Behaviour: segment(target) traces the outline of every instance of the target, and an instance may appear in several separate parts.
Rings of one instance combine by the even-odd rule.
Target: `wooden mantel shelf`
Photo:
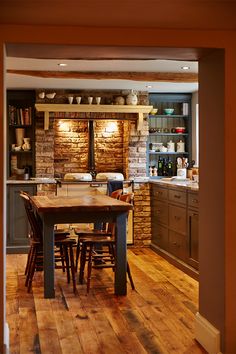
[[[137,129],[140,130],[142,126],[143,122],[143,114],[148,114],[152,110],[153,106],[133,105],[106,105],[72,104],[35,104],[35,107],[38,112],[44,112],[44,129],[47,130],[49,129],[49,112],[71,112],[94,113],[133,113],[137,114],[138,120]]]

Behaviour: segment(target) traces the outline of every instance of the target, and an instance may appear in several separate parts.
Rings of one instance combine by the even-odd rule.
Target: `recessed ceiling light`
[[[146,85],[146,88],[152,88],[152,85]]]
[[[184,70],[189,70],[191,68],[188,66],[182,66],[181,69]]]
[[[58,66],[62,67],[66,67],[68,65],[65,63],[59,63]]]

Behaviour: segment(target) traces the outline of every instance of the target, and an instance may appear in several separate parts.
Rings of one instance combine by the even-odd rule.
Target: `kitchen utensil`
[[[182,168],[183,166],[182,158],[178,157],[177,160],[177,168]]]
[[[53,99],[56,95],[56,93],[54,92],[52,93],[47,93],[46,96],[48,99]]]
[[[171,139],[168,143],[167,141],[167,151],[170,152],[175,152],[175,144],[174,141],[173,143]]]
[[[157,128],[150,128],[149,131],[149,133],[153,133],[157,132]]]
[[[185,152],[185,144],[181,139],[178,143],[177,141],[177,152]]]
[[[92,104],[93,101],[93,97],[88,97],[88,103],[91,104]]]
[[[184,133],[186,129],[185,127],[176,127],[175,130],[176,133]]]
[[[153,108],[150,113],[152,115],[153,115],[157,114],[158,110],[157,108]]]
[[[182,177],[180,178],[186,179],[187,173],[187,169],[185,168],[177,168],[177,176]]]
[[[169,115],[173,114],[174,110],[173,108],[166,108],[165,107],[164,112],[166,115]]]
[[[80,104],[81,102],[81,97],[79,96],[77,96],[76,99],[77,104]]]
[[[72,104],[73,102],[73,96],[69,96],[68,99],[69,104]]]

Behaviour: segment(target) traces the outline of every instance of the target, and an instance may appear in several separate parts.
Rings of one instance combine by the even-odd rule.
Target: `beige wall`
[[[208,272],[210,263],[215,288],[219,283],[222,291],[218,292],[218,288],[210,289],[203,283],[200,287],[200,299],[205,296],[203,289],[211,291],[211,296],[207,295],[205,303],[200,300],[200,311],[210,322],[219,310],[215,307],[220,304],[220,308],[225,307],[225,316],[223,315],[221,328],[225,327],[225,335],[221,336],[225,353],[234,353],[236,346],[236,301],[236,259],[235,255],[236,245],[236,225],[235,221],[236,209],[236,191],[235,187],[236,173],[236,164],[232,163],[232,153],[235,149],[235,141],[236,121],[235,117],[236,87],[236,36],[235,32],[196,30],[191,31],[185,30],[170,30],[118,28],[103,28],[49,27],[26,26],[21,28],[13,26],[1,26],[0,37],[1,44],[6,41],[17,42],[30,42],[64,43],[94,45],[158,46],[194,48],[193,47],[225,48],[225,107],[222,111],[222,100],[214,102],[214,113],[218,108],[222,113],[221,118],[224,122],[225,126],[224,140],[220,140],[224,147],[222,154],[225,163],[224,168],[215,167],[217,162],[207,154],[201,155],[200,169],[206,166],[210,170],[215,171],[223,177],[214,184],[207,174],[206,170],[202,176],[207,178],[203,185],[206,194],[201,193],[200,208],[200,227],[201,233],[200,258],[201,260],[205,241],[209,238],[209,232],[210,226],[218,227],[223,233],[218,233],[214,241],[214,249],[224,249],[224,256],[220,261],[221,265],[214,269],[216,262],[216,252],[208,251],[208,264],[200,267],[202,273]],[[222,83],[222,73],[217,71],[215,66],[210,70],[211,64],[215,62],[214,55],[204,61],[204,69],[200,74],[200,91],[202,82],[205,88],[208,77],[208,68],[215,77],[217,83]],[[209,220],[205,220],[202,216],[202,209],[206,202],[208,206],[210,196],[214,199],[215,207]],[[215,144],[215,136],[212,140],[209,125],[205,125],[206,130],[204,134],[208,136],[208,144]],[[208,118],[209,112],[205,104],[202,109],[200,120]],[[1,268],[1,280],[0,284],[1,292],[1,300],[3,295],[3,273]],[[223,95],[224,91],[216,89],[217,94]],[[4,252],[3,244],[1,239],[1,252],[2,256]],[[3,101],[1,98],[0,112],[1,114]],[[3,258],[1,257],[0,267],[3,267]],[[218,192],[220,196],[219,201],[215,196]],[[216,90],[211,84],[209,84],[210,89]],[[210,187],[210,193],[207,192],[206,186]],[[3,312],[2,301],[1,303],[1,317]],[[3,183],[0,191],[3,196]],[[1,212],[0,226],[3,223]],[[0,336],[1,346],[4,339]],[[183,17],[182,22],[183,29],[185,25]],[[200,106],[203,98],[200,96]],[[219,320],[213,320],[216,325]],[[4,141],[1,139],[2,147]],[[207,280],[203,278],[202,283]],[[0,64],[2,59],[1,55]]]

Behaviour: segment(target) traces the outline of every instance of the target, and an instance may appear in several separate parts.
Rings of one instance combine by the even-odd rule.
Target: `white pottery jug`
[[[126,98],[126,104],[129,105],[137,105],[138,101],[138,97],[137,96],[132,89],[130,94],[128,94],[128,96]]]
[[[24,142],[22,146],[22,149],[26,151],[30,150],[31,148],[30,142],[30,138],[23,138]]]

